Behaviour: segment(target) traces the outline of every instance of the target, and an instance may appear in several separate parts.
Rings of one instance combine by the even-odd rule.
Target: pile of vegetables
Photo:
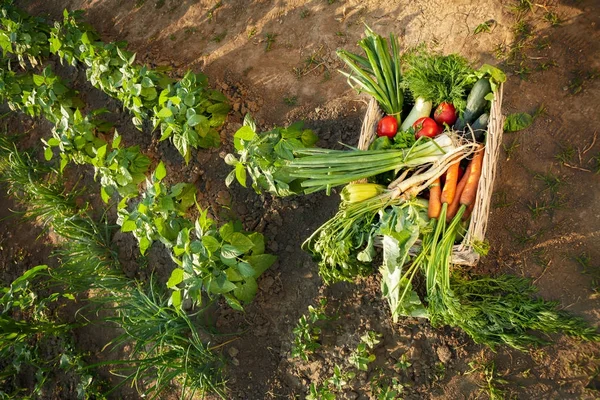
[[[454,246],[463,241],[475,202],[484,159],[491,102],[506,76],[498,69],[487,64],[475,71],[462,56],[433,54],[420,47],[400,54],[396,38],[391,34],[388,41],[367,28],[364,39],[358,43],[365,55],[338,50],[338,54],[351,71],[343,73],[352,87],[373,97],[384,114],[377,124],[369,149],[333,150],[315,147],[316,138],[311,134],[309,141],[302,140],[301,124],[258,134],[255,124],[249,120],[234,136],[237,155],[229,154],[226,161],[235,168],[226,181],[231,184],[235,176],[244,187],[249,174],[257,191],[265,190],[278,197],[324,190],[330,195],[332,188],[342,186],[339,212],[314,232],[303,244],[303,248],[318,260],[320,275],[327,284],[342,281],[353,281],[357,276],[375,273],[373,266],[379,264],[382,294],[389,304],[393,322],[404,316],[428,318],[434,326],[450,325],[463,329],[477,342],[493,347],[501,343],[523,350],[529,345],[544,343],[543,339],[531,333],[535,330],[545,333],[561,331],[587,340],[598,340],[600,336],[581,319],[557,310],[556,304],[532,297],[536,290],[528,280],[508,275],[494,277],[470,276],[452,261]]]

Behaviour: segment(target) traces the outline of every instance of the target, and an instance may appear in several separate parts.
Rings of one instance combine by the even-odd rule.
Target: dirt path
[[[376,350],[376,368],[359,376],[344,398],[368,398],[372,386],[393,385],[392,376],[398,378],[398,388],[406,399],[485,399],[490,390],[479,391],[486,377],[492,376],[498,387],[520,399],[576,399],[597,397],[600,348],[554,335],[554,345],[525,353],[499,348],[496,353],[473,343],[464,333],[449,328],[436,329],[417,319],[391,324],[386,304],[381,300],[376,276],[357,283],[323,287],[314,262],[299,248],[303,240],[337,210],[337,198],[320,195],[281,200],[257,195],[236,185],[230,192],[223,183],[229,169],[221,159],[231,148],[231,138],[247,111],[253,113],[261,129],[302,119],[319,134],[323,146],[334,147],[339,142],[356,144],[366,100],[354,92],[336,70],[342,66],[334,51],[341,46],[352,51],[366,24],[382,35],[398,33],[403,49],[423,42],[444,53],[457,52],[478,64],[504,62],[510,78],[505,88],[504,112],[533,111],[543,104],[544,111],[529,130],[505,135],[488,232],[491,254],[476,268],[483,273],[512,273],[533,278],[543,297],[559,301],[566,308],[598,326],[600,305],[597,290],[600,284],[600,139],[594,143],[594,133],[598,131],[600,95],[600,5],[596,0],[547,1],[532,5],[532,11],[515,11],[516,1],[413,1],[375,1],[159,0],[116,1],[51,0],[21,3],[30,13],[60,19],[64,8],[86,10],[85,19],[99,31],[104,41],[126,40],[140,62],[153,66],[169,66],[177,76],[189,69],[202,72],[233,100],[233,109],[223,134],[225,144],[218,152],[201,151],[187,168],[176,153],[161,145],[154,156],[168,160],[170,171],[197,185],[202,193],[201,203],[217,216],[236,215],[248,229],[262,231],[269,240],[268,249],[280,259],[260,280],[259,294],[243,315],[224,307],[218,310],[216,327],[224,333],[239,333],[236,340],[224,347],[232,399],[303,398],[310,383],[330,377],[336,364],[343,365],[367,329],[384,334]],[[327,313],[333,317],[324,331],[323,348],[310,363],[290,358],[291,332],[301,315],[322,296],[328,299]],[[477,27],[488,20],[490,31],[474,34]],[[92,102],[101,103],[104,98],[89,94]],[[118,114],[117,122],[126,120],[125,114]]]

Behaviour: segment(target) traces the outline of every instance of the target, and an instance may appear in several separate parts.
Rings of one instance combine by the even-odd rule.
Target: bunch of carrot
[[[445,181],[443,188],[439,177],[429,188],[429,201],[428,210],[432,231],[423,238],[421,251],[415,260],[415,264],[425,271],[427,293],[430,318],[434,318],[438,314],[435,310],[445,306],[450,285],[450,264],[453,246],[460,227],[461,220],[468,218],[474,206],[481,172],[484,153],[481,145],[474,154],[459,182],[459,161],[452,163],[446,172]]]

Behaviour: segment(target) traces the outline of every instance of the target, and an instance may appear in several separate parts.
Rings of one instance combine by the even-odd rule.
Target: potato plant
[[[170,138],[187,163],[191,158],[190,148],[201,148],[218,147],[220,142],[217,128],[223,125],[230,108],[226,97],[218,91],[209,89],[206,76],[188,71],[181,80],[175,81],[163,73],[135,64],[135,54],[127,51],[124,43],[104,43],[98,40],[98,36],[92,28],[80,21],[81,12],[65,12],[63,23],[56,22],[50,31],[50,52],[57,55],[63,60],[72,65],[83,64],[87,67],[86,76],[94,86],[122,102],[124,107],[134,115],[133,124],[141,130],[143,120],[150,119],[154,128],[161,128],[161,141]]]

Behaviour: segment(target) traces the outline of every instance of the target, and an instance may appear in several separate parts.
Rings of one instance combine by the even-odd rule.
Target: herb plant
[[[248,174],[252,181],[252,186],[256,192],[260,193],[264,190],[278,196],[286,196],[301,193],[300,180],[290,176],[287,166],[294,158],[294,151],[311,147],[317,142],[318,138],[310,129],[304,129],[303,122],[297,122],[285,128],[275,128],[269,132],[258,133],[254,122],[248,114],[244,121],[244,126],[237,131],[234,136],[234,145],[237,152],[237,157],[229,153],[225,159],[226,163],[234,167],[225,180],[228,187],[235,179],[246,188]]]

